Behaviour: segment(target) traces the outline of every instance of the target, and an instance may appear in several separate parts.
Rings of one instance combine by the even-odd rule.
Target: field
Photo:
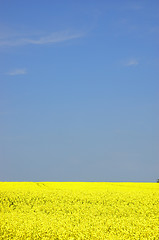
[[[95,240],[120,239],[124,240],[131,239],[152,239],[159,240],[159,183],[94,183],[66,182],[62,183],[58,182],[38,182],[14,183],[0,182],[0,240],[17,239],[17,240],[26,239],[38,240],[40,239],[71,240],[75,239],[82,240],[90,239]]]

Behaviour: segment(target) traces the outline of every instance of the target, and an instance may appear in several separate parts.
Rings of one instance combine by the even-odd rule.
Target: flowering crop
[[[0,182],[0,240],[6,240],[15,239],[19,240],[24,239],[32,239],[37,240],[41,239],[68,240],[85,240],[90,239],[94,240],[139,239],[148,239],[159,240],[159,183],[106,183],[62,182],[38,182],[14,183]]]

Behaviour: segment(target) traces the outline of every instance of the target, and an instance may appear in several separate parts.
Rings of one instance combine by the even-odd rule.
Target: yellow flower
[[[42,183],[4,183],[0,183],[0,240],[21,239],[32,239],[37,240],[41,239],[76,240],[85,240],[89,239],[93,240],[118,239],[159,239],[158,234],[159,230],[158,226],[159,212],[159,189],[157,183],[79,183],[65,183],[52,182]]]

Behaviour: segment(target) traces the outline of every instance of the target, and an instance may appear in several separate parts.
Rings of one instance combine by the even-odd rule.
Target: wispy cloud
[[[139,62],[135,59],[131,59],[127,61],[124,63],[124,65],[129,67],[130,66],[135,66],[139,64]]]
[[[21,36],[17,37],[5,38],[0,40],[0,46],[19,46],[31,44],[34,45],[39,45],[50,44],[67,41],[68,40],[79,38],[81,38],[84,34],[81,32],[72,33],[68,31],[62,31],[58,32],[55,32],[51,34],[39,37],[39,38],[28,37],[24,38],[20,37]]]
[[[14,70],[7,73],[7,75],[13,76],[18,75],[23,75],[27,74],[27,73],[26,69],[14,69]]]

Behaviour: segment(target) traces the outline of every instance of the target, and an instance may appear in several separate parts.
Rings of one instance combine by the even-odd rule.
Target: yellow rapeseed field
[[[37,240],[41,239],[70,240],[86,240],[88,239],[97,240],[136,239],[150,239],[159,240],[159,183],[114,183],[62,182],[16,182],[12,183],[2,182],[0,184],[0,240],[17,239],[15,240],[28,239]]]

